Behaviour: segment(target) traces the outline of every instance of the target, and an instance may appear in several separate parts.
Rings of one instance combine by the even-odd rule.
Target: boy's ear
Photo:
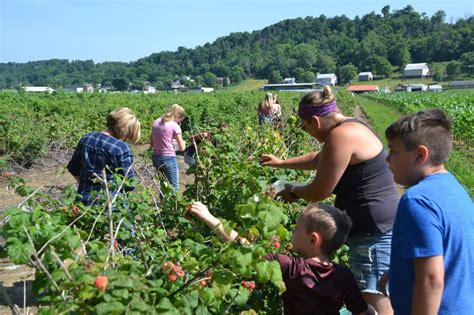
[[[429,148],[423,145],[419,145],[416,150],[416,158],[415,162],[417,166],[418,166],[427,162],[428,161],[429,161]]]
[[[321,236],[316,232],[312,232],[311,235],[311,243],[316,246],[319,247],[321,246],[322,240]]]

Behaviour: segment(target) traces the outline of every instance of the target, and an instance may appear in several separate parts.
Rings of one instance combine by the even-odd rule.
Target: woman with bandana
[[[302,129],[324,145],[320,152],[311,152],[305,155],[282,160],[270,154],[261,155],[261,164],[273,167],[306,170],[316,170],[316,176],[312,182],[304,186],[293,186],[289,184],[277,195],[283,200],[289,202],[299,199],[304,199],[309,202],[316,202],[324,200],[332,194],[336,194],[335,207],[346,211],[354,223],[348,238],[350,265],[362,292],[366,302],[374,306],[379,314],[393,314],[388,297],[382,295],[383,289],[378,287],[379,279],[389,267],[391,243],[391,233],[399,198],[392,175],[385,160],[387,153],[381,141],[368,125],[357,119],[345,116],[338,110],[336,99],[329,86],[325,86],[323,92],[312,92],[304,96],[299,103],[298,114]]]

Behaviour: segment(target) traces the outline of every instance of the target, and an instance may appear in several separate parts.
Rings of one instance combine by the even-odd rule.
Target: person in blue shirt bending
[[[105,169],[108,182],[113,182],[113,173],[118,173],[129,178],[135,177],[132,167],[133,161],[133,156],[129,147],[125,141],[130,141],[135,143],[139,140],[141,131],[141,126],[139,121],[135,114],[128,108],[123,107],[113,111],[107,116],[107,130],[100,132],[92,132],[87,134],[80,140],[70,161],[66,167],[74,177],[78,183],[78,194],[80,194],[82,203],[86,205],[90,205],[95,203],[99,195],[93,193],[102,190],[102,184],[94,179],[102,176],[102,171]],[[124,186],[122,190],[134,190],[133,186]]]
[[[395,181],[401,185],[410,186],[401,197],[394,224],[389,275],[389,289],[391,301],[395,314],[474,314],[474,304],[471,300],[474,296],[474,205],[466,190],[444,166],[452,148],[452,134],[451,123],[442,110],[430,109],[402,117],[386,129],[386,136],[389,142],[390,153],[387,159]]]

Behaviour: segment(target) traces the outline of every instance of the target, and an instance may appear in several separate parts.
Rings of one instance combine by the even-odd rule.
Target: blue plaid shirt
[[[73,176],[79,176],[80,179],[78,188],[78,192],[82,197],[81,201],[87,205],[92,203],[91,191],[100,191],[103,185],[93,182],[94,173],[102,178],[102,170],[105,169],[108,182],[112,181],[114,171],[115,172],[124,176],[128,169],[128,178],[136,177],[131,167],[133,163],[133,157],[129,147],[126,143],[113,137],[100,132],[93,132],[86,135],[80,140],[71,160],[66,167]],[[124,187],[125,190],[131,190],[135,187]]]

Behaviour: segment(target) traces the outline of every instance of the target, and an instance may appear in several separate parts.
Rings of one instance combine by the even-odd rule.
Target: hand
[[[280,159],[279,159],[273,155],[269,154],[263,154],[260,158],[260,164],[263,165],[267,166],[276,167],[282,164],[282,160]]]
[[[215,218],[209,211],[207,207],[208,206],[206,206],[200,202],[195,202],[189,206],[188,211],[195,216],[204,221],[207,222],[211,221],[211,219]]]
[[[387,270],[382,276],[379,281],[379,286],[380,292],[381,292],[386,296],[388,296],[388,294],[386,290],[387,284],[389,280],[389,274]]]
[[[275,198],[283,201],[284,202],[291,202],[295,201],[295,199],[291,194],[293,187],[291,184],[285,184],[285,188],[283,190],[276,194]]]

